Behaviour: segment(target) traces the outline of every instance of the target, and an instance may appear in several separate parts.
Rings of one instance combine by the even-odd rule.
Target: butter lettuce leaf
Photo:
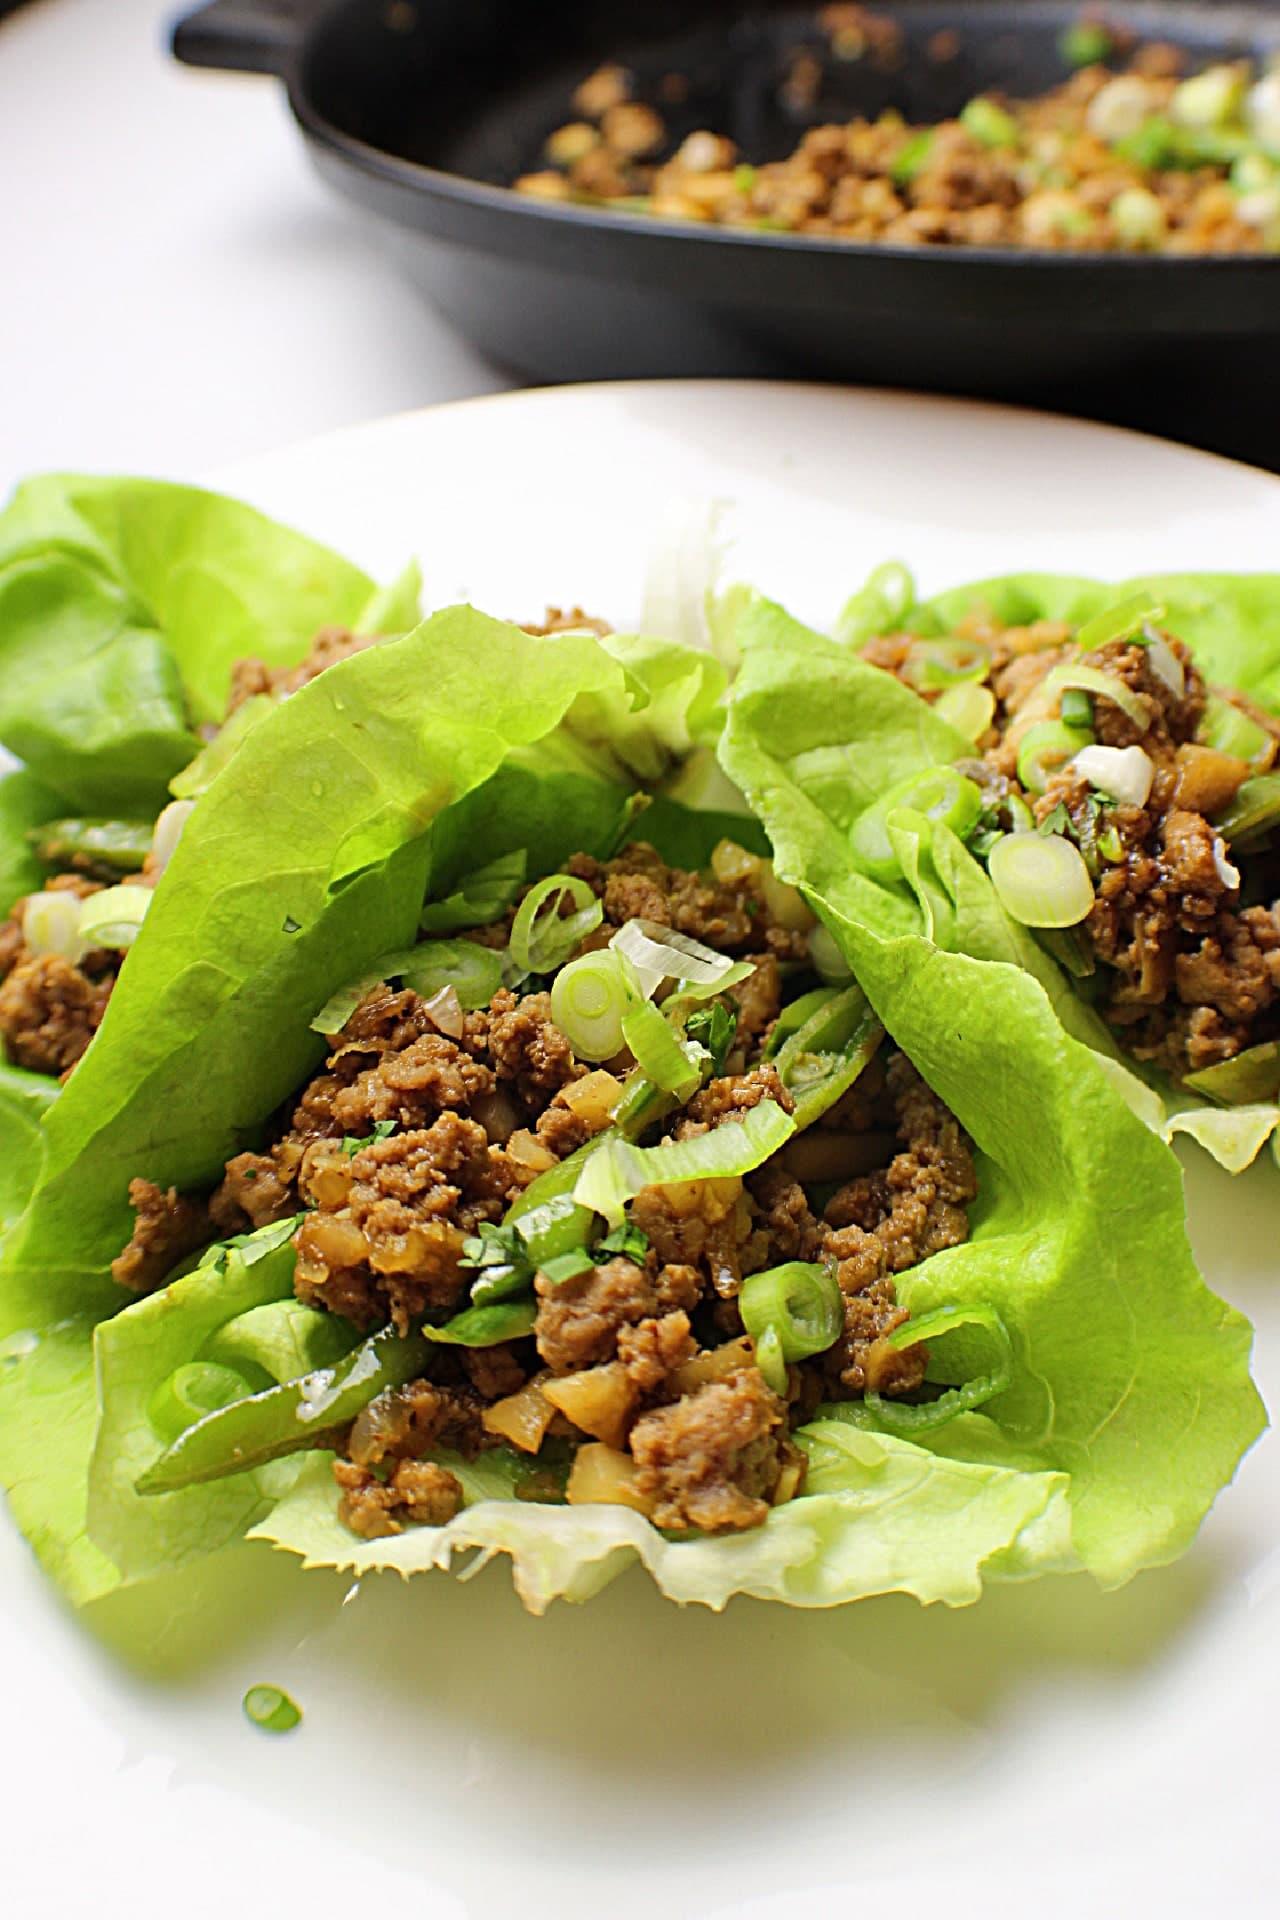
[[[141,479],[51,474],[25,482],[0,516],[0,741],[72,806],[89,812],[139,814],[164,805],[169,784],[200,747],[196,729],[223,717],[232,664],[253,655],[279,667],[300,659],[321,626],[340,625],[359,631],[402,631],[417,623],[419,581],[414,568],[385,592],[343,558],[236,501],[200,489]]]
[[[1116,1069],[1066,1028],[1058,1002],[1012,944],[1002,949],[1002,915],[991,921],[967,893],[979,870],[947,832],[909,815],[905,825],[951,914],[951,934],[972,934],[984,957],[946,950],[927,937],[919,922],[900,932],[847,859],[848,795],[831,800],[820,754],[826,742],[843,739],[869,667],[829,645],[787,651],[747,645],[722,747],[726,763],[773,838],[780,875],[804,889],[834,934],[889,1033],[962,1122],[979,1148],[979,1195],[970,1242],[934,1256],[898,1279],[900,1295],[915,1313],[950,1303],[992,1302],[1011,1331],[1016,1357],[1014,1384],[985,1410],[1007,1439],[1068,1476],[1073,1546],[1081,1562],[1108,1586],[1180,1552],[1264,1421],[1248,1372],[1249,1324],[1208,1290],[1193,1265],[1184,1225],[1178,1163],[1116,1090]],[[861,735],[881,760],[913,749],[903,727],[897,746]],[[792,677],[795,699],[779,698]]]

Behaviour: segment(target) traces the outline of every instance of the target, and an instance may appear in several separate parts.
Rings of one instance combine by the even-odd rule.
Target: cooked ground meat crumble
[[[464,1500],[458,1475],[431,1455],[443,1447],[466,1460],[502,1444],[528,1454],[524,1498],[563,1498],[563,1456],[572,1456],[568,1498],[619,1498],[670,1530],[728,1531],[753,1526],[802,1488],[806,1457],[790,1436],[822,1400],[916,1393],[924,1379],[924,1349],[887,1344],[906,1318],[893,1279],[932,1251],[964,1241],[976,1182],[969,1146],[959,1126],[905,1059],[885,1046],[816,1125],[830,1165],[824,1185],[806,1184],[783,1151],[752,1174],[644,1187],[629,1208],[630,1243],[565,1278],[534,1273],[531,1333],[486,1349],[432,1348],[422,1378],[379,1394],[341,1437],[335,1471],[345,1523],[367,1538],[449,1519]],[[268,1148],[236,1156],[207,1202],[134,1183],[138,1228],[113,1269],[122,1285],[146,1290],[194,1243],[303,1215],[296,1239],[296,1295],[365,1331],[439,1321],[467,1306],[475,1274],[466,1246],[482,1227],[495,1228],[532,1182],[609,1127],[630,1055],[595,1066],[578,1058],[551,1016],[550,995],[535,983],[529,990],[502,989],[478,1012],[441,1012],[410,990],[380,984],[359,1003]],[[651,847],[638,842],[607,862],[581,856],[568,864],[602,902],[604,917],[587,950],[636,917],[756,962],[756,972],[723,997],[741,1011],[721,1072],[645,1131],[644,1140],[695,1140],[740,1123],[766,1100],[789,1113],[794,1102],[764,1050],[782,1006],[784,967],[804,986],[805,935],[774,917],[755,862],[745,859],[733,881],[670,868]],[[785,1393],[768,1384],[737,1310],[746,1278],[793,1259],[826,1267],[838,1283],[844,1324],[828,1351],[785,1368]]]
[[[1136,640],[1114,641],[1080,653],[1067,623],[1044,620],[1022,627],[1004,627],[979,610],[962,622],[956,633],[990,655],[986,679],[996,703],[990,726],[977,742],[978,758],[957,763],[982,789],[991,817],[999,820],[1012,795],[1029,801],[1036,824],[1064,831],[1083,851],[1095,877],[1095,903],[1080,926],[1092,971],[1081,984],[1128,1052],[1179,1080],[1280,1035],[1280,881],[1266,854],[1246,856],[1246,878],[1218,824],[1246,780],[1268,769],[1280,748],[1280,722],[1229,688],[1209,688],[1181,639],[1151,626]],[[1092,696],[1092,731],[1098,744],[1112,748],[1140,747],[1154,768],[1149,796],[1141,806],[1109,800],[1069,763],[1049,775],[1043,793],[1024,793],[1018,781],[1019,749],[1030,727],[1058,714],[1060,702],[1044,693],[1047,675],[1065,663],[1107,674],[1133,697],[1134,715],[1101,693]],[[1234,707],[1257,727],[1261,746],[1251,763],[1207,745],[1197,737],[1211,698]],[[914,637],[900,633],[868,641],[863,656],[913,685]],[[1169,650],[1163,674],[1153,662],[1153,640]]]
[[[616,208],[619,214],[902,246],[957,246],[1217,254],[1274,251],[1280,244],[1280,217],[1266,129],[1279,111],[1274,74],[1259,76],[1247,60],[1206,69],[1183,85],[1185,57],[1175,46],[1154,42],[1135,48],[1132,36],[1096,23],[1078,71],[1034,99],[982,94],[954,117],[930,126],[911,124],[893,107],[871,120],[832,121],[841,90],[827,91],[826,79],[853,59],[895,73],[906,59],[899,23],[859,6],[834,5],[820,15],[825,40],[796,50],[776,88],[783,121],[810,123],[795,149],[781,159],[764,159],[704,125],[679,138],[669,127],[668,102],[684,98],[667,84],[653,103],[640,99],[636,74],[612,64],[590,75],[573,95],[571,119],[548,136],[545,167],[516,178],[515,190],[536,199]],[[936,34],[925,53],[935,67],[956,61],[956,35]]]

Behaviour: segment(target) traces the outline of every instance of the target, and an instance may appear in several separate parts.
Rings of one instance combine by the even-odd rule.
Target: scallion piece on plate
[[[288,1694],[274,1685],[258,1684],[249,1688],[243,1696],[242,1706],[246,1717],[256,1726],[265,1731],[279,1733],[292,1731],[300,1724],[302,1717],[301,1710]]]
[[[990,877],[1005,910],[1020,924],[1041,928],[1063,928],[1076,925],[1087,916],[1094,903],[1094,886],[1080,850],[1063,835],[1018,832],[1003,836],[991,850],[987,860]]]

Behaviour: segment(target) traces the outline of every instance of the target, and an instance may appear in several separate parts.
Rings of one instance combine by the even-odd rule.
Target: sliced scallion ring
[[[127,950],[134,942],[154,897],[154,889],[138,884],[124,884],[106,888],[80,902],[79,932],[83,948],[106,948]]]
[[[742,1282],[738,1302],[744,1328],[758,1342],[767,1329],[774,1329],[784,1359],[792,1363],[829,1349],[845,1328],[843,1296],[833,1270],[823,1265],[792,1261],[750,1276]]]
[[[1094,903],[1094,888],[1084,858],[1073,842],[1061,835],[1022,831],[1005,835],[993,846],[988,857],[988,871],[999,898],[1010,917],[1026,926],[1045,928],[1066,928],[1085,920]]]
[[[976,742],[992,723],[996,705],[995,697],[990,688],[979,683],[966,683],[945,689],[934,704],[935,713],[947,721],[972,742]]]
[[[611,1228],[622,1224],[628,1203],[646,1186],[740,1176],[755,1170],[781,1148],[795,1131],[795,1122],[775,1101],[765,1099],[741,1118],[689,1139],[667,1141],[650,1148],[639,1148],[618,1137],[607,1137],[585,1163],[573,1190],[576,1203],[602,1215]]]
[[[608,950],[585,954],[561,968],[553,981],[551,991],[551,1016],[579,1058],[596,1062],[612,1058],[624,1045],[623,1019],[639,998],[633,981],[620,955]]]
[[[1252,762],[1265,761],[1269,764],[1275,753],[1274,736],[1257,721],[1233,703],[1218,696],[1210,696],[1197,734],[1200,742],[1220,752]]]
[[[664,977],[697,985],[715,986],[722,982],[736,964],[731,959],[668,927],[640,919],[633,919],[626,922],[611,938],[609,945],[628,961],[645,987],[654,978],[654,987],[647,991],[648,998]]]
[[[982,642],[951,636],[942,638],[923,638],[913,642],[902,669],[903,677],[919,691],[931,691],[984,681],[991,669],[991,652]]]
[[[1017,761],[1017,777],[1024,789],[1034,794],[1045,792],[1051,776],[1093,741],[1092,733],[1069,726],[1060,721],[1045,721],[1030,727],[1020,740]]]
[[[74,962],[84,949],[80,933],[81,900],[68,890],[38,892],[28,897],[22,912],[23,939],[31,952],[38,955],[56,955]]]
[[[923,770],[895,783],[854,822],[849,834],[849,844],[860,864],[876,879],[891,880],[899,876],[900,868],[888,829],[888,815],[896,808],[905,808],[924,814],[928,819],[951,829],[960,838],[966,840],[978,823],[983,803],[980,789],[955,767],[941,766]]]
[[[1042,684],[1046,695],[1066,689],[1079,689],[1108,699],[1126,715],[1141,732],[1150,727],[1150,714],[1144,700],[1114,674],[1083,664],[1065,664],[1051,670]]]
[[[549,974],[562,965],[603,919],[603,906],[585,880],[560,872],[535,883],[526,893],[512,923],[508,950],[521,974]],[[566,914],[561,911],[566,900],[573,910]]]
[[[1092,651],[1113,642],[1130,640],[1138,636],[1145,625],[1163,619],[1166,612],[1164,605],[1154,601],[1149,592],[1139,592],[1093,616],[1079,627],[1075,635],[1076,645],[1084,652]]]

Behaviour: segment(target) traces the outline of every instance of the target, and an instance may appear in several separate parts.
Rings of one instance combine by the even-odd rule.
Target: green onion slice
[[[1150,724],[1150,716],[1143,699],[1116,676],[1101,669],[1079,664],[1065,664],[1051,670],[1042,684],[1045,695],[1068,689],[1079,689],[1108,699],[1129,717],[1139,731],[1146,731]]]
[[[1017,774],[1020,784],[1029,792],[1040,794],[1045,791],[1053,774],[1093,741],[1094,736],[1091,732],[1069,726],[1059,721],[1045,721],[1032,726],[1023,736],[1018,749]]]
[[[290,1732],[300,1724],[302,1717],[301,1710],[289,1695],[275,1685],[257,1684],[249,1688],[243,1696],[242,1706],[246,1717],[256,1726],[265,1731],[276,1733]]]
[[[953,636],[944,638],[924,638],[914,642],[903,665],[903,677],[919,691],[930,691],[985,681],[991,667],[991,651],[980,642]]]
[[[682,1102],[689,1099],[701,1082],[701,1061],[678,1036],[661,1011],[649,1001],[641,1001],[625,1014],[622,1023],[622,1038],[647,1078]]]
[[[895,184],[901,186],[911,184],[927,164],[934,142],[934,129],[926,128],[908,137],[890,165],[890,174]]]
[[[1062,928],[1073,926],[1086,918],[1094,903],[1094,888],[1084,858],[1073,842],[1060,835],[1042,835],[1036,832],[1017,832],[1003,836],[993,847],[988,857],[988,873],[1004,908],[1014,920],[1031,927]]]
[[[71,892],[59,890],[33,894],[26,899],[22,914],[23,938],[29,949],[37,955],[58,955],[74,963],[83,951],[80,926],[81,901]]]
[[[849,646],[860,646],[872,637],[899,630],[912,609],[915,599],[915,582],[909,570],[901,562],[889,561],[874,569],[862,587],[849,597],[836,622],[835,632],[837,639]]]
[[[815,1122],[848,1091],[877,1050],[885,1034],[860,988],[854,985],[828,997],[784,1042],[774,1058],[779,1076],[795,1103],[793,1116],[797,1133]]]
[[[995,696],[989,687],[972,682],[949,687],[940,694],[934,705],[935,712],[953,726],[969,740],[975,742],[988,730],[994,717],[996,706]]]
[[[764,1327],[754,1342],[754,1355],[757,1366],[772,1391],[782,1398],[786,1398],[788,1387],[787,1363],[779,1331],[776,1326],[769,1324]]]
[[[1061,695],[1059,706],[1061,720],[1064,725],[1092,735],[1094,718],[1092,701],[1088,693],[1082,689],[1073,687],[1064,690]]]
[[[966,104],[959,116],[960,122],[979,143],[990,148],[1002,148],[1016,145],[1019,137],[1017,121],[988,96],[977,96]]]
[[[1232,804],[1214,821],[1219,833],[1231,845],[1247,851],[1280,824],[1280,773],[1267,773],[1250,778],[1241,785]]]
[[[548,974],[562,965],[583,941],[603,921],[603,906],[585,880],[559,872],[536,883],[525,895],[512,923],[509,948],[514,963],[522,974]],[[561,911],[566,902],[572,908],[567,914]]]
[[[799,1031],[812,1016],[834,1000],[839,990],[836,986],[823,986],[801,996],[783,1008],[763,1049],[763,1059],[775,1059],[786,1040]]]
[[[634,918],[626,923],[611,937],[610,946],[634,968],[648,998],[664,978],[672,978],[689,987],[703,986],[721,990],[735,964],[730,958],[668,927]]]
[[[246,1396],[250,1389],[244,1376],[230,1367],[209,1362],[192,1362],[179,1367],[160,1384],[148,1407],[148,1420],[155,1430],[167,1443],[208,1414]]]
[[[898,877],[900,868],[888,829],[888,816],[897,807],[923,813],[928,819],[951,829],[960,839],[967,839],[979,822],[983,804],[981,790],[955,767],[941,766],[924,770],[895,783],[852,824],[848,842],[859,863],[875,878],[887,881]]]
[[[1230,1106],[1274,1102],[1280,1093],[1280,1042],[1268,1041],[1254,1046],[1229,1059],[1186,1076],[1183,1084],[1221,1104]]]
[[[967,1307],[944,1307],[902,1324],[886,1337],[886,1345],[897,1351],[937,1339],[962,1326],[978,1326],[988,1334],[994,1354],[988,1371],[959,1386],[950,1388],[933,1400],[915,1405],[885,1398],[872,1389],[864,1397],[884,1427],[905,1436],[941,1427],[962,1412],[975,1409],[1009,1388],[1013,1374],[1013,1346],[1003,1321],[994,1308],[982,1303]]]
[[[127,950],[133,943],[154,897],[153,888],[138,884],[124,884],[103,889],[80,902],[79,930],[82,946],[86,948],[109,948]]]
[[[611,1134],[585,1164],[573,1192],[578,1204],[602,1215],[610,1228],[622,1225],[628,1203],[646,1186],[746,1175],[769,1159],[796,1131],[795,1122],[775,1101],[767,1100],[746,1112],[740,1121],[730,1121],[701,1136],[641,1149]]]
[[[610,950],[587,953],[561,968],[553,982],[551,992],[551,1015],[579,1058],[597,1062],[607,1060],[620,1051],[624,1043],[624,1018],[640,997],[634,980],[619,955]]]
[[[413,948],[395,950],[382,956],[369,972],[335,992],[310,1022],[311,1029],[327,1036],[340,1033],[364,997],[380,983],[397,979],[427,1000],[448,985],[454,987],[461,1008],[468,1011],[488,1005],[502,984],[502,954],[465,939],[424,942]]]
[[[1199,741],[1217,751],[1250,761],[1271,755],[1274,750],[1274,737],[1259,723],[1233,703],[1218,696],[1210,696],[1198,732]]]
[[[123,872],[135,872],[141,869],[152,846],[154,828],[151,822],[74,818],[63,818],[27,830],[26,838],[43,864],[50,867],[77,866],[83,871],[107,877]]]
[[[491,924],[501,918],[518,894],[527,873],[527,851],[518,849],[492,861],[462,878],[453,892],[442,899],[428,904],[419,924],[423,933],[447,934]]]
[[[1127,641],[1136,638],[1146,624],[1161,621],[1166,615],[1165,605],[1153,601],[1149,593],[1139,592],[1093,616],[1076,630],[1075,641],[1081,652],[1092,651],[1112,642]]]
[[[745,1329],[757,1343],[767,1330],[773,1330],[785,1361],[793,1363],[829,1349],[844,1329],[843,1296],[833,1271],[827,1266],[794,1261],[751,1275],[743,1281],[739,1296],[739,1309]]]

